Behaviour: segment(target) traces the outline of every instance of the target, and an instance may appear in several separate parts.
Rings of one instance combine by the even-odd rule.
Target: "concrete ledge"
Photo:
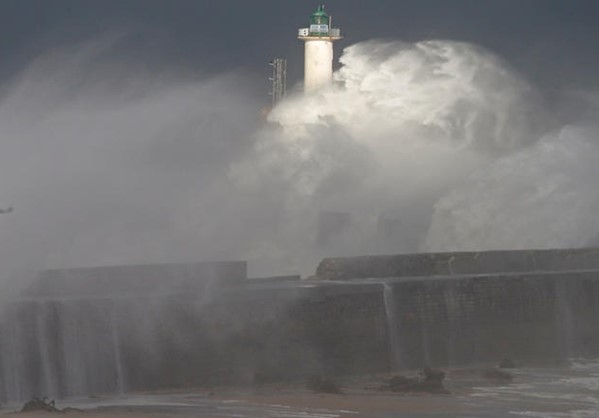
[[[406,277],[419,276],[441,276],[465,274],[503,273],[516,272],[555,271],[569,271],[599,269],[599,249],[595,248],[580,249],[527,250],[437,253],[409,254],[339,258],[326,258],[319,265],[316,272],[317,279],[326,280],[347,280],[365,278]]]
[[[115,266],[88,268],[79,268],[60,270],[49,270],[42,272],[22,294],[26,297],[82,296],[89,295],[99,296],[118,295],[125,293],[145,294],[160,292],[178,292],[190,290],[200,290],[210,286],[239,284],[247,278],[247,263],[243,261],[230,261],[226,262],[206,262],[183,264],[140,265],[126,266]]]

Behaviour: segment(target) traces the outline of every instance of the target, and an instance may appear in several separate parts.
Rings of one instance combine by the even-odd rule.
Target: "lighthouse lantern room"
[[[332,20],[325,10],[324,5],[320,5],[310,17],[310,27],[299,29],[297,38],[305,42],[304,88],[306,92],[314,91],[328,84],[332,81],[333,67],[333,42],[342,39],[341,33],[339,28],[332,28]]]

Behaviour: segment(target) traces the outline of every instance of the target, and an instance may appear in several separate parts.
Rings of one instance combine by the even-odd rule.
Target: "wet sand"
[[[74,402],[59,402],[56,407],[63,408],[68,406],[84,409],[84,412],[69,412],[64,415],[73,418],[139,418],[143,417],[160,418],[189,418],[193,417],[206,418],[235,417],[262,418],[270,417],[295,418],[385,418],[399,416],[431,417],[446,416],[468,416],[472,409],[464,404],[459,397],[451,395],[411,394],[396,394],[363,388],[373,382],[355,381],[342,388],[345,394],[316,394],[304,389],[301,385],[269,386],[251,389],[245,388],[199,389],[182,393],[170,392],[129,396],[125,398],[111,398]],[[40,412],[7,412],[5,416],[32,418],[50,417],[63,414]]]
[[[139,418],[143,417],[162,418],[189,418],[194,417],[211,418],[232,416],[257,418],[274,417],[339,418],[382,418],[398,416],[434,417],[442,414],[446,416],[467,416],[471,410],[457,399],[450,396],[430,396],[370,395],[286,394],[288,395],[258,395],[227,397],[218,397],[202,400],[196,400],[192,406],[162,406],[158,405],[101,407],[95,410],[87,410],[83,412],[70,412],[63,415],[73,418]],[[8,413],[4,416],[30,418],[45,418],[63,414],[39,412]],[[164,411],[165,407],[172,410]]]
[[[442,413],[457,416],[471,412],[467,406],[462,404],[456,399],[449,396],[440,396],[430,395],[426,396],[376,395],[306,395],[296,396],[289,395],[277,397],[259,397],[248,399],[249,402],[261,404],[279,404],[299,409],[308,405],[315,409],[339,412],[339,417],[385,417],[400,413],[404,414],[408,413],[423,416],[436,415]]]
[[[582,412],[588,416],[599,416],[599,362],[587,362],[570,367],[514,370],[514,382],[493,382],[481,377],[481,370],[467,369],[450,371],[445,383],[452,395],[410,394],[400,394],[375,390],[387,376],[375,376],[341,382],[344,395],[324,394],[315,394],[305,389],[302,383],[282,385],[268,385],[256,388],[200,388],[183,392],[174,391],[148,394],[136,394],[112,398],[108,397],[76,401],[65,401],[57,404],[58,408],[70,407],[83,408],[86,412],[72,412],[64,415],[74,418],[192,418],[351,418],[401,418],[477,417],[494,418],[514,416],[550,417],[563,417]],[[5,416],[33,418],[44,418],[59,415],[44,412],[16,413],[6,411]]]

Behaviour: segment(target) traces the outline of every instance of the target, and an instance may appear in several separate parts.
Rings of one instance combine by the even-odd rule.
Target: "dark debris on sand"
[[[340,387],[331,379],[320,376],[310,376],[306,381],[306,388],[315,392],[316,393],[342,394]]]
[[[84,412],[79,409],[69,407],[62,409],[57,408],[54,400],[50,400],[46,397],[40,399],[34,396],[31,400],[25,403],[20,412],[28,412],[39,411],[55,413],[81,412]]]
[[[503,369],[513,369],[517,368],[517,366],[514,360],[509,358],[505,358],[501,360],[498,366],[498,368]]]
[[[482,375],[483,378],[494,381],[504,383],[511,382],[515,377],[510,373],[505,371],[498,368],[490,368],[492,369],[483,370]]]
[[[394,376],[387,381],[385,385],[381,386],[378,390],[390,391],[398,393],[419,393],[442,394],[451,394],[443,385],[443,381],[446,375],[443,371],[425,367],[419,374],[417,377]]]

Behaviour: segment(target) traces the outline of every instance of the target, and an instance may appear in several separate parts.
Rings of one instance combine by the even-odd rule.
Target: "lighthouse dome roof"
[[[329,19],[329,15],[326,13],[324,5],[319,5],[316,10],[311,16],[310,19],[310,23],[313,24],[327,24]]]

